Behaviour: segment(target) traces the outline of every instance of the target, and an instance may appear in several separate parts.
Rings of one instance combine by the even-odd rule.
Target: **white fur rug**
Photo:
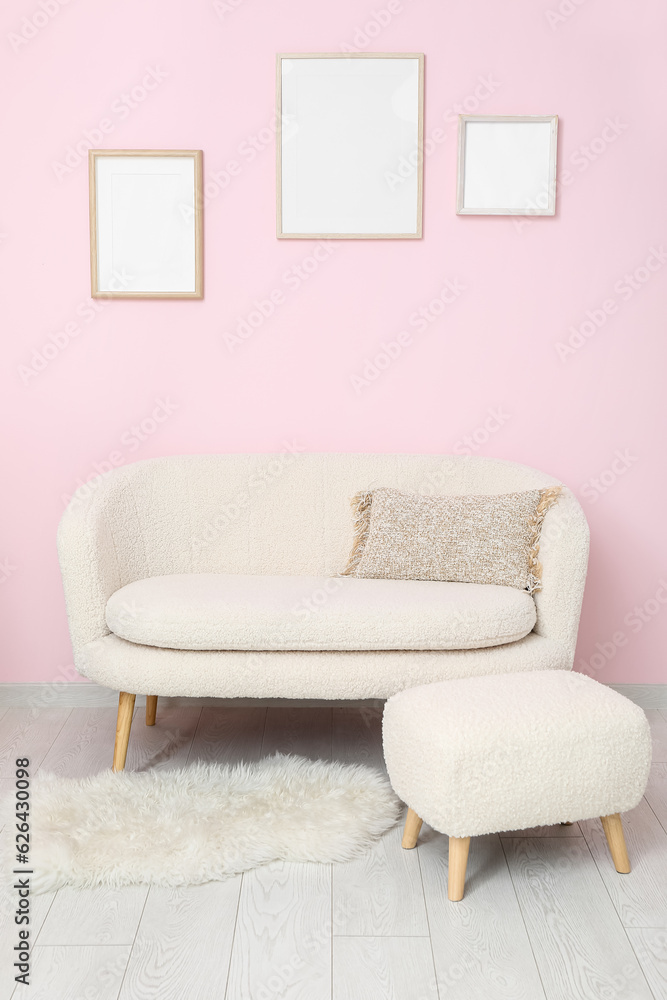
[[[75,887],[114,886],[141,883],[175,886],[219,880],[272,861],[327,862],[344,861],[366,851],[372,842],[396,823],[401,807],[384,775],[367,767],[277,755],[257,763],[233,766],[200,763],[173,771],[104,773],[85,779],[66,779],[50,774],[37,775],[33,782],[31,798],[32,891],[43,892],[66,885]]]

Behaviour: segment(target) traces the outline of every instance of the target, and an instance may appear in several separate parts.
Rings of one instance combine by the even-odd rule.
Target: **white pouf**
[[[637,806],[645,790],[651,758],[651,732],[644,711],[618,693],[579,673],[551,670],[460,679],[407,689],[387,700],[383,723],[384,754],[390,779],[395,791],[410,807],[403,846],[414,846],[422,819],[437,830],[460,840],[483,834],[597,817],[611,820],[604,827],[618,870],[630,870],[621,857],[617,858],[609,836],[624,838],[618,814]]]

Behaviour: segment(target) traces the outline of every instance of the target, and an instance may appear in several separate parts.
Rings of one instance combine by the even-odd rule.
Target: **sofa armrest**
[[[62,516],[58,530],[58,552],[63,582],[70,634],[75,656],[83,645],[110,634],[105,619],[106,604],[111,594],[127,583],[149,574],[140,568],[145,565],[144,549],[138,517],[129,484],[121,468],[113,473],[91,480],[85,495],[74,496]],[[115,540],[123,539],[122,552]]]
[[[564,488],[558,502],[546,515],[543,526],[540,545],[540,559],[543,568],[542,579],[542,589],[534,594],[537,611],[537,619],[534,632],[559,643],[567,652],[573,664],[587,569],[589,545],[589,529],[583,510],[572,492]]]

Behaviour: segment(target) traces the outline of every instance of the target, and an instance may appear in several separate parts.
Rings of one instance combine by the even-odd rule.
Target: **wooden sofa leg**
[[[601,817],[602,824],[612,859],[618,873],[628,874],[631,870],[620,814],[612,814],[612,815]]]
[[[146,696],[146,726],[154,726],[156,721],[156,716],[158,696]]]
[[[113,761],[113,772],[124,770],[125,765],[136,695],[120,691]]]
[[[448,897],[450,901],[459,901],[463,899],[467,864],[470,842],[470,837],[458,838],[450,836],[449,843]]]
[[[409,807],[406,819],[402,841],[402,847],[405,849],[413,849],[416,845],[420,830],[423,822],[419,816]]]

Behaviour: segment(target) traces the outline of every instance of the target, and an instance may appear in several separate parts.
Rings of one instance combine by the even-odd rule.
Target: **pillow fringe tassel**
[[[372,491],[361,491],[353,496],[351,500],[353,515],[353,521],[354,541],[347,565],[340,575],[345,576],[350,576],[354,574],[360,562],[369,533],[372,498]]]
[[[531,532],[531,538],[529,550],[528,582],[527,591],[532,594],[542,589],[542,566],[539,560],[540,539],[544,519],[549,510],[555,505],[562,492],[563,487],[559,485],[551,488],[541,490],[540,497],[535,513],[530,522]]]

